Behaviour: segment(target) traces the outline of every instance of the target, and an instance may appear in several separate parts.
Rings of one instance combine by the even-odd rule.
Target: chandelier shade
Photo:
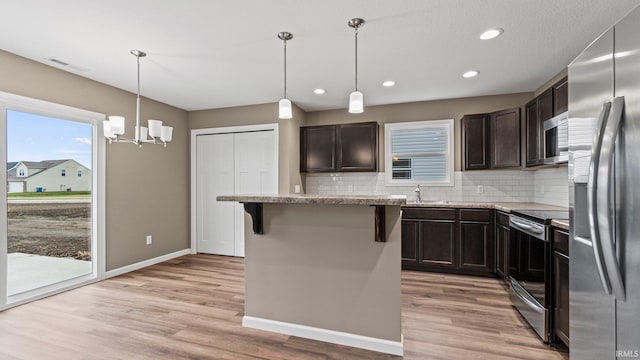
[[[141,147],[145,143],[162,145],[166,147],[168,143],[172,141],[172,132],[173,128],[169,126],[164,126],[161,120],[148,120],[148,127],[141,126],[140,121],[140,58],[148,55],[140,50],[131,50],[131,54],[137,58],[137,86],[136,109],[136,122],[134,130],[134,139],[121,137],[125,132],[125,117],[114,115],[109,116],[103,123],[103,133],[110,143],[117,142],[132,143]]]

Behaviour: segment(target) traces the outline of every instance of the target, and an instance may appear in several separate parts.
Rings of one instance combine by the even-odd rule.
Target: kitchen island
[[[238,201],[245,205],[245,303],[244,326],[398,355],[403,353],[401,329],[401,222],[400,209],[406,202],[405,196],[334,196],[312,195],[233,195],[217,197],[217,201]]]

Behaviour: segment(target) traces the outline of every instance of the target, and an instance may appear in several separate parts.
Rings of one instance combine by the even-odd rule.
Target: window
[[[106,115],[11,94],[0,92],[0,156],[7,162],[16,164],[41,157],[50,163],[38,167],[44,168],[59,161],[60,149],[68,150],[63,153],[83,166],[75,169],[87,170],[79,183],[74,182],[73,186],[79,193],[64,194],[75,202],[80,197],[90,201],[77,202],[75,206],[84,215],[80,218],[54,216],[63,212],[68,214],[68,203],[49,204],[57,209],[48,214],[7,211],[8,191],[0,191],[0,204],[4,210],[0,212],[0,223],[9,225],[0,227],[0,311],[13,306],[95,281],[103,276],[105,269],[104,256],[105,170],[105,142],[102,137],[102,123]],[[9,261],[18,249],[25,252],[25,247],[48,261],[46,266]],[[56,181],[47,178],[55,173],[54,169],[38,178],[50,183],[49,187],[66,191],[72,188],[60,184],[68,180]],[[21,234],[26,227],[33,230],[26,241],[20,242],[21,247],[9,247],[7,241]],[[22,190],[36,192],[46,190],[41,182]],[[46,239],[47,244],[53,245],[44,250],[35,239]],[[68,254],[76,254],[73,267],[68,266]],[[25,134],[39,140],[33,144],[25,142]],[[66,170],[56,166],[61,177],[67,176]],[[26,177],[31,171],[22,164],[18,169],[22,168]],[[33,225],[41,221],[46,221],[46,226]],[[55,239],[51,238],[52,231],[56,234]],[[37,196],[30,201],[40,201]],[[30,203],[21,205],[29,208]]]
[[[453,186],[453,164],[454,160],[453,147],[453,119],[439,120],[401,123],[385,124],[385,177],[387,185],[408,185],[421,184],[433,186]]]
[[[19,175],[17,176],[24,177],[25,175],[25,171],[22,167],[20,170],[19,168]]]
[[[77,172],[77,177],[82,177],[82,170],[78,169]]]

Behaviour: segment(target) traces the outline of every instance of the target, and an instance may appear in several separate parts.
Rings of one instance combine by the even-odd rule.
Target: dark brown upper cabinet
[[[365,171],[373,172],[377,170],[377,166],[378,154],[377,150],[378,130],[378,124],[374,122],[369,122],[365,123],[358,123],[341,125],[337,126],[337,167],[338,171],[346,172]]]
[[[514,108],[492,113],[490,116],[490,130],[491,168],[518,167],[521,165],[520,138],[520,108]]]
[[[329,172],[354,172],[377,171],[378,165],[378,124],[374,122],[334,125],[300,127],[300,172],[306,173]]]
[[[526,163],[527,167],[539,166],[544,164],[544,122],[547,120],[568,110],[568,78],[565,77],[554,84],[537,97],[525,105],[525,118]]]
[[[477,114],[475,115],[465,115],[462,119],[462,147],[464,170],[476,170],[487,169],[490,167],[489,154],[487,147],[489,143],[489,116],[486,114]]]
[[[525,113],[526,131],[525,135],[526,147],[526,167],[542,165],[544,161],[544,141],[543,122],[553,117],[553,88],[549,88],[544,92],[530,102],[525,107]]]
[[[330,172],[336,170],[336,126],[311,126],[309,127],[301,127],[300,132],[300,172]]]
[[[520,108],[513,108],[487,114],[466,115],[462,119],[462,151],[464,170],[477,170],[495,168],[517,167],[521,165],[520,154]]]
[[[527,167],[540,165],[541,151],[542,148],[540,144],[541,139],[541,135],[538,106],[538,99],[536,98],[525,105],[525,139],[526,165]]]
[[[553,90],[554,98],[554,110],[553,112],[555,116],[564,112],[568,111],[568,77],[565,77],[552,86]]]

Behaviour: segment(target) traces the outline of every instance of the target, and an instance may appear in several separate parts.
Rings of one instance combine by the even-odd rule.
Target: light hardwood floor
[[[238,258],[208,255],[189,255],[134,272],[1,312],[0,317],[0,359],[295,359],[398,359],[393,356],[241,327],[243,311],[243,260]],[[511,306],[506,292],[498,280],[492,279],[405,271],[402,275],[402,311],[405,359],[568,359],[567,353],[557,351],[543,344],[527,326]]]

